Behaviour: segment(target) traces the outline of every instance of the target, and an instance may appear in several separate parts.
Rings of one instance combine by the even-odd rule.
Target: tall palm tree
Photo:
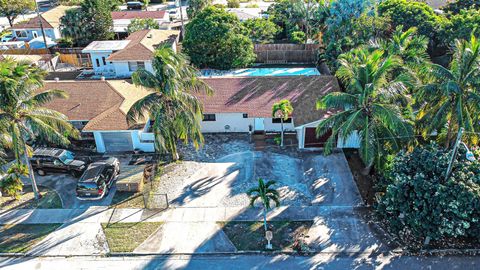
[[[66,116],[58,112],[43,107],[41,106],[55,98],[66,98],[68,94],[59,90],[51,90],[40,93],[36,93],[39,88],[43,86],[43,80],[45,73],[37,67],[32,66],[30,62],[16,62],[10,58],[0,62],[0,103],[0,125],[6,127],[7,132],[3,134],[11,143],[16,160],[18,165],[22,164],[22,153],[23,159],[28,168],[29,174],[36,200],[39,195],[34,176],[29,159],[30,148],[27,143],[38,139],[60,145],[66,145],[70,143],[66,134],[77,138],[78,132],[67,120]]]
[[[272,117],[279,118],[280,118],[281,124],[281,147],[284,147],[284,121],[288,120],[288,119],[293,112],[293,106],[292,106],[290,101],[286,99],[280,101],[273,104],[272,109]]]
[[[470,40],[456,40],[454,50],[453,58],[448,69],[436,64],[432,64],[430,71],[432,82],[421,87],[418,93],[417,98],[423,105],[418,115],[419,125],[423,130],[424,134],[430,134],[435,131],[440,132],[441,138],[445,138],[445,145],[448,146],[460,128],[463,127],[467,133],[470,142],[477,142],[479,137],[473,133],[480,131],[479,121],[480,111],[480,43],[476,37],[472,34]]]
[[[197,149],[203,142],[203,138],[200,125],[203,116],[202,111],[202,105],[198,99],[194,94],[201,92],[211,93],[213,91],[204,82],[197,78],[197,71],[192,67],[189,64],[186,56],[180,53],[175,53],[170,47],[164,46],[156,50],[153,61],[153,65],[154,73],[142,69],[135,72],[132,76],[134,84],[142,86],[150,90],[150,94],[139,100],[131,107],[127,115],[127,121],[131,124],[145,121],[148,119],[153,120],[153,124],[152,128],[155,136],[155,146],[156,150],[162,153],[171,153],[173,160],[178,160],[177,143],[179,139],[185,143],[192,142]]]
[[[359,48],[339,57],[340,67],[337,72],[337,76],[343,81],[347,88],[347,92],[335,92],[327,95],[317,101],[317,109],[333,109],[339,111],[321,122],[317,127],[317,136],[322,136],[331,131],[330,135],[325,145],[325,153],[329,154],[335,145],[337,136],[345,141],[350,136],[358,132],[360,139],[360,156],[368,170],[375,162],[378,166],[383,164],[382,159],[389,150],[397,150],[401,148],[401,142],[412,135],[412,124],[404,118],[401,111],[393,102],[398,96],[404,94],[411,81],[404,73],[392,78],[391,73],[402,64],[401,59],[395,56],[385,55],[385,51],[379,50],[372,51],[367,48]]]
[[[260,200],[263,206],[264,229],[267,231],[267,212],[272,209],[271,205],[271,201],[275,202],[275,207],[280,206],[279,195],[278,191],[271,187],[277,183],[274,181],[269,181],[265,183],[263,179],[259,177],[258,182],[258,186],[254,188],[248,189],[247,194],[250,198],[250,206],[253,207],[256,201]]]

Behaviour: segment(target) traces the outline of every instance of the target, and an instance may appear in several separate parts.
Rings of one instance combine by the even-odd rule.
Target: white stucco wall
[[[110,55],[112,52],[110,51],[108,52],[91,52],[90,54],[92,62],[93,70],[94,68],[95,73],[99,74],[104,73],[115,73],[115,69],[114,64],[107,60]],[[106,58],[105,59],[106,65],[103,64],[103,60],[102,57]],[[97,60],[99,61],[98,62],[100,66],[97,65]]]
[[[32,32],[36,32],[37,36],[42,36],[42,33],[41,28],[37,28],[39,29],[11,29],[13,36],[17,38],[17,40],[22,41],[27,41],[27,42],[35,38]],[[55,41],[61,38],[61,34],[58,28],[53,29],[51,28],[45,28],[44,30],[47,37],[48,37]],[[27,37],[19,37],[16,35],[16,31],[21,31],[26,33]]]
[[[155,152],[153,140],[155,136],[151,133],[145,133],[144,134],[142,130],[138,130],[136,131],[132,131],[132,141],[134,149],[143,151],[144,152]]]
[[[217,113],[216,116],[216,121],[202,121],[201,124],[202,132],[208,133],[227,132],[249,132],[249,124],[253,129],[254,122],[254,118],[243,118],[243,113]],[[230,129],[226,130],[225,128],[226,124],[230,126]]]
[[[113,61],[114,70],[115,70],[116,77],[121,78],[127,78],[131,77],[132,73],[134,73],[129,70],[129,66],[127,61]],[[150,61],[139,61],[141,62],[145,62],[145,69],[150,72],[153,72],[152,62]]]
[[[272,118],[266,118],[265,117],[264,122],[265,131],[273,131],[277,132],[281,131],[281,124],[279,123],[272,123]],[[292,120],[292,123],[284,123],[284,130],[287,131],[294,131],[294,120]]]

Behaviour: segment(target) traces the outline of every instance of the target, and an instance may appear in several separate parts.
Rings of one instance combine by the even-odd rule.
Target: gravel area
[[[299,206],[320,204],[325,205],[356,205],[360,198],[347,164],[342,153],[325,157],[322,153],[301,152],[291,149],[281,150],[268,148],[262,151],[254,151],[248,135],[238,134],[219,134],[217,135],[207,135],[205,139],[205,146],[197,151],[191,146],[182,146],[180,151],[182,160],[178,162],[169,164],[164,167],[164,174],[157,186],[157,193],[167,194],[171,205],[178,207],[223,207],[248,206],[249,199],[245,192],[251,188],[257,186],[259,176],[267,181],[272,180],[277,182],[276,187],[281,196],[281,204]]]

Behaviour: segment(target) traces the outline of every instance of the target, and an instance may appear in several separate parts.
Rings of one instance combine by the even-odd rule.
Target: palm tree
[[[192,142],[197,149],[203,142],[203,138],[200,125],[203,116],[201,103],[194,94],[201,92],[211,93],[211,89],[202,81],[197,78],[197,71],[189,65],[186,56],[179,53],[175,53],[170,47],[164,46],[158,49],[155,53],[153,61],[153,65],[154,73],[142,69],[135,72],[132,76],[134,84],[142,86],[150,90],[150,94],[139,100],[131,107],[127,115],[127,121],[131,124],[145,121],[148,119],[153,120],[152,128],[155,136],[155,146],[156,150],[162,153],[171,153],[173,160],[178,160],[177,143],[179,139],[185,143]]]
[[[264,228],[267,232],[267,212],[272,209],[270,202],[273,201],[276,207],[280,206],[279,195],[278,191],[270,187],[277,183],[274,181],[269,181],[265,183],[263,179],[259,177],[258,182],[258,186],[254,188],[248,189],[247,194],[250,198],[250,206],[253,207],[256,201],[260,199],[263,206]]]
[[[24,161],[27,166],[32,184],[32,188],[37,200],[39,195],[34,176],[29,159],[30,148],[27,143],[38,139],[59,145],[66,145],[70,143],[66,134],[77,138],[78,132],[67,120],[66,116],[58,112],[40,106],[56,98],[66,98],[68,94],[59,90],[51,90],[40,93],[36,93],[39,88],[43,86],[44,71],[38,68],[33,66],[28,62],[16,62],[10,58],[0,62],[0,101],[0,126],[6,127],[6,133],[2,133],[11,143],[18,166],[22,164],[22,152]]]
[[[273,104],[272,109],[272,117],[279,118],[280,118],[281,124],[281,147],[284,147],[284,121],[288,120],[289,116],[293,113],[293,108],[289,100],[284,99],[280,101]]]
[[[441,138],[445,138],[445,145],[448,147],[453,138],[460,128],[463,127],[467,133],[470,142],[476,142],[478,137],[474,132],[480,131],[479,121],[480,109],[480,43],[472,33],[470,40],[456,40],[454,50],[453,58],[448,69],[436,64],[432,64],[430,74],[432,78],[432,82],[421,87],[418,93],[417,98],[423,105],[418,115],[419,125],[425,134],[430,134],[435,131],[440,132]]]
[[[402,64],[401,58],[390,55],[386,56],[384,51],[380,50],[371,51],[367,48],[359,48],[339,57],[340,67],[336,73],[346,86],[348,92],[334,92],[327,95],[317,101],[317,109],[333,109],[339,111],[326,119],[321,121],[317,127],[317,136],[322,136],[331,131],[325,146],[325,154],[329,154],[335,145],[337,136],[345,141],[350,136],[358,132],[360,139],[360,156],[366,166],[369,170],[373,164],[382,165],[382,159],[389,150],[397,150],[401,148],[401,142],[412,136],[412,124],[404,118],[401,111],[393,102],[398,96],[406,92],[407,88],[410,84],[410,80],[405,73],[392,78],[390,74]]]

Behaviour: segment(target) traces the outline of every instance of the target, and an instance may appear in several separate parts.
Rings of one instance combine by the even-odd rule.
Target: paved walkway
[[[91,207],[87,209],[21,209],[0,213],[0,224],[15,224],[19,223],[28,224],[46,224],[74,222],[79,223],[150,222],[208,222],[227,221],[231,220],[238,221],[252,221],[256,220],[261,221],[263,217],[261,209],[257,208],[235,207],[223,207],[173,208],[166,210],[130,209],[128,208],[116,209],[105,207]],[[279,207],[270,212],[268,216],[270,220],[313,220],[318,217],[330,215],[333,213],[348,215],[357,214],[366,209],[362,207],[340,206],[308,206],[304,207],[288,206]]]

